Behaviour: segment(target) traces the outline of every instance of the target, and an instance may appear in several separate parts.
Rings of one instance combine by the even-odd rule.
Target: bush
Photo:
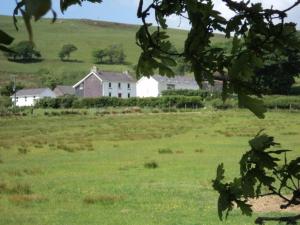
[[[167,148],[165,149],[159,149],[158,152],[160,154],[172,154],[173,152],[171,149]]]
[[[158,163],[154,161],[151,161],[144,164],[145,169],[146,168],[154,169],[158,167]]]
[[[200,108],[204,106],[201,97],[195,96],[168,96],[156,98],[152,97],[148,98],[132,98],[124,99],[112,97],[86,98],[79,98],[68,96],[70,97],[50,98],[45,98],[38,101],[35,107],[40,108],[55,108],[53,109],[62,108],[89,108],[112,107],[134,107],[130,112],[141,112],[140,107],[163,108]]]
[[[12,106],[12,102],[10,97],[6,96],[0,96],[0,108],[6,108]]]
[[[216,100],[212,100],[211,103],[213,108],[225,110],[227,109],[231,109],[237,107],[237,105],[238,105],[236,100],[232,99],[228,99],[224,102],[220,99],[214,99]]]
[[[267,108],[272,109],[278,108],[279,109],[300,109],[300,100],[299,96],[265,96],[264,99],[264,103]]]

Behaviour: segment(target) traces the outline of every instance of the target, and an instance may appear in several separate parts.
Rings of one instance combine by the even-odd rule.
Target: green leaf
[[[267,111],[266,106],[265,108],[264,103],[262,100],[255,98],[249,96],[242,93],[238,93],[238,99],[239,107],[243,107],[248,109],[254,113],[257,117],[261,119],[265,118],[264,112],[265,114]]]
[[[14,53],[14,51],[6,47],[7,46],[0,45],[0,51],[11,53]]]
[[[72,5],[77,4],[81,6],[82,2],[87,1],[93,3],[100,3],[103,1],[101,0],[60,0],[60,7],[62,12],[63,12],[69,7]]]
[[[48,12],[51,8],[52,3],[51,0],[24,0],[25,2],[25,11],[30,17],[33,16],[36,22],[38,20]]]
[[[9,35],[5,32],[1,30],[0,31],[0,43],[2,44],[9,45],[13,42],[14,38]]]
[[[237,200],[236,202],[238,207],[241,209],[242,213],[248,216],[251,216],[253,211],[252,211],[251,207],[252,205],[246,203],[246,201]]]

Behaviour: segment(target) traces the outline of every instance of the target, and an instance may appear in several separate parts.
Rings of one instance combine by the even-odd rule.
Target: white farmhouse
[[[83,79],[76,83],[73,87],[75,91],[76,96],[83,97],[100,97],[104,96],[111,97],[125,98],[136,97],[136,81],[127,73],[122,73],[106,72],[98,71],[96,67],[93,67],[90,72],[90,73],[86,75]]]
[[[158,75],[148,77],[144,76],[137,81],[137,97],[157,97],[161,95],[162,91],[169,90],[177,90],[181,89],[196,90],[200,90],[199,86],[193,76],[178,76],[170,77]],[[221,91],[222,89],[222,82],[215,81],[215,85],[211,86],[206,80],[202,84],[202,89],[207,91],[214,92]]]
[[[166,90],[183,89],[197,90],[200,88],[199,87],[197,83],[193,77],[189,76],[178,76],[170,77],[158,75],[154,75],[154,76],[147,77],[143,77],[137,81],[137,96],[140,97],[157,97],[161,95],[162,91]]]
[[[34,106],[36,102],[40,99],[47,97],[54,98],[56,97],[55,93],[48,88],[38,88],[36,89],[23,89],[16,92],[16,94],[11,96],[13,102],[14,102],[16,98],[16,106],[20,107],[29,106]]]

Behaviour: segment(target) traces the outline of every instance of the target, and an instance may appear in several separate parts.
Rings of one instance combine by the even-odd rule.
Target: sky
[[[137,8],[139,0],[103,0],[102,4],[83,3],[83,7],[75,6],[70,7],[63,15],[59,9],[59,0],[53,0],[53,8],[57,13],[59,18],[71,18],[100,20],[124,23],[133,24],[141,24],[141,21],[137,18],[136,13]],[[264,7],[271,7],[273,4],[273,8],[282,9],[288,8],[296,0],[252,0],[252,2],[261,2]],[[189,29],[189,24],[187,20],[181,18],[181,19],[175,16],[171,16],[167,21],[169,26],[174,28],[185,29]],[[15,0],[2,0],[0,11],[0,15],[12,15],[15,4]],[[221,12],[225,18],[230,18],[233,14],[226,7],[222,1],[223,0],[215,0],[215,9]],[[300,6],[296,7],[296,8],[289,12],[288,17],[288,21],[292,21],[298,24],[298,29],[300,29]],[[149,22],[154,22],[153,16],[149,17]],[[47,17],[51,17],[51,14],[47,14]],[[146,3],[152,0],[145,0]]]

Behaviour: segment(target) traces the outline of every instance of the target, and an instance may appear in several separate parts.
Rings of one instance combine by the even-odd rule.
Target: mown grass
[[[229,178],[238,173],[238,162],[241,156],[248,148],[248,140],[264,127],[267,133],[275,136],[284,148],[295,150],[287,158],[300,156],[300,113],[282,112],[269,112],[264,120],[257,119],[250,112],[241,110],[216,111],[202,110],[194,113],[143,113],[96,116],[93,112],[86,115],[65,115],[50,117],[41,113],[20,117],[0,118],[0,154],[3,161],[0,165],[0,225],[69,224],[141,225],[167,225],[171,224],[194,225],[204,225],[226,224],[230,225],[253,224],[254,218],[245,217],[235,210],[226,222],[219,222],[217,214],[217,194],[212,190],[211,181],[215,176],[216,168],[219,163],[224,162]],[[154,162],[159,166],[154,169],[145,167],[145,164]],[[28,148],[27,154],[20,154],[18,148]]]

